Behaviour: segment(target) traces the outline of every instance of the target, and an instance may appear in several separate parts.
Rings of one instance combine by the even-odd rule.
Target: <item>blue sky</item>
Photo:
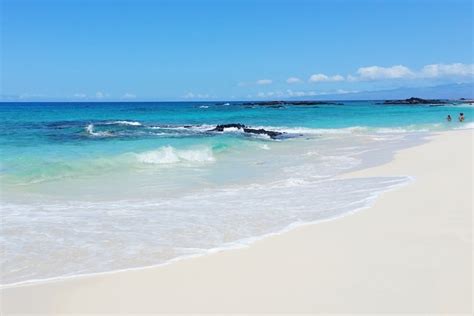
[[[172,1],[114,1],[110,0],[80,1],[2,0],[1,99],[40,100],[217,100],[310,97],[322,94],[421,86],[473,81],[473,5],[471,0],[422,0],[298,1],[243,1],[176,0]]]

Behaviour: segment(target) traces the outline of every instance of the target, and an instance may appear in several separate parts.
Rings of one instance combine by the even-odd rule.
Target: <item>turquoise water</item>
[[[399,177],[341,180],[337,176],[352,169],[384,162],[397,149],[416,144],[429,132],[472,127],[473,106],[456,104],[435,107],[379,105],[369,100],[327,105],[270,107],[254,106],[237,103],[0,103],[0,145],[1,153],[0,178],[2,189],[2,284],[94,273],[160,264],[179,258],[246,243],[262,236],[279,232],[293,225],[338,217],[367,206],[379,193],[407,182],[409,178]],[[257,129],[280,132],[275,138],[229,128],[221,132],[212,131],[217,124],[238,123]],[[466,121],[460,124],[456,118],[461,111],[466,115]],[[449,113],[454,118],[451,123],[444,119]]]
[[[289,138],[302,134],[328,133],[336,129],[361,127],[373,132],[379,129],[406,131],[442,130],[460,126],[456,121],[457,112],[466,112],[466,126],[472,121],[472,107],[448,106],[437,107],[417,106],[388,106],[367,102],[347,102],[343,105],[287,106],[283,108],[251,107],[236,103],[225,105],[216,103],[0,103],[2,122],[0,129],[0,144],[3,155],[1,169],[3,181],[18,183],[41,181],[65,175],[71,176],[98,173],[113,167],[102,159],[111,159],[125,153],[147,152],[162,146],[171,146],[177,150],[203,145],[216,152],[224,151],[229,148],[243,146],[255,140],[247,135],[232,135],[205,132],[217,124],[238,123],[286,132]],[[450,113],[455,120],[448,124],[444,119]],[[120,169],[128,161],[121,161]]]

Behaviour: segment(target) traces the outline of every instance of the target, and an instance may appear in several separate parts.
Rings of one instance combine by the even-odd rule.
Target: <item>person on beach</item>
[[[451,115],[448,115],[446,119],[447,119],[448,122],[451,122],[452,120]]]
[[[459,122],[463,122],[464,120],[464,114],[462,113],[460,113],[459,116],[458,120],[459,118]]]

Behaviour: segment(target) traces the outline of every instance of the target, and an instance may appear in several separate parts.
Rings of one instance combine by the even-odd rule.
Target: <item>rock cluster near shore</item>
[[[229,124],[224,124],[218,125],[213,129],[212,129],[208,131],[215,132],[213,131],[222,132],[226,130],[224,129],[229,129],[233,128],[241,130],[246,133],[262,135],[266,135],[273,139],[274,139],[283,134],[282,132],[270,131],[263,129],[256,129],[250,128],[244,125],[245,124],[236,123],[233,123]]]
[[[474,104],[474,99],[472,99],[460,98],[459,101],[461,103],[468,104],[472,104],[470,105]]]
[[[251,102],[247,102],[243,103],[243,105],[248,106],[256,106],[281,107],[286,105],[287,106],[298,106],[319,105],[342,105],[342,103],[333,102],[325,101],[284,101],[279,100],[275,101],[267,101]]]
[[[426,105],[442,105],[447,103],[447,102],[437,99],[425,99],[413,97],[412,97],[408,99],[398,100],[387,100],[382,103],[383,104],[398,105],[421,105],[419,104]]]

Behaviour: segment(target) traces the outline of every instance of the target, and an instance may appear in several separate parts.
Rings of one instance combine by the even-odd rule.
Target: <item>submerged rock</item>
[[[227,128],[234,128],[241,129],[245,128],[245,126],[244,124],[233,123],[229,124],[226,124],[218,125],[213,129],[209,131],[218,131],[222,132],[223,131]]]
[[[334,102],[326,101],[283,101],[279,100],[281,101],[270,101],[248,102],[242,104],[245,106],[262,106],[274,108],[279,108],[285,106],[296,106],[317,105],[343,105],[343,103]]]
[[[267,130],[263,129],[256,129],[250,128],[244,125],[245,124],[235,123],[232,123],[228,124],[222,124],[218,125],[213,129],[209,130],[210,132],[219,131],[217,132],[222,132],[226,129],[235,128],[241,130],[246,133],[253,134],[257,134],[266,135],[273,139],[274,139],[283,134],[282,132],[272,131]]]
[[[283,134],[284,133],[273,131],[268,131],[264,129],[259,129],[245,128],[243,129],[245,133],[259,134],[263,134],[267,135],[271,138],[273,139]]]
[[[474,104],[474,99],[472,99],[460,98],[459,101],[460,103],[469,104],[471,105]]]
[[[288,101],[287,105],[298,105],[296,106],[303,105],[342,105],[344,104],[339,102],[323,101],[291,101],[293,102]]]
[[[446,104],[446,102],[438,99],[425,99],[413,97],[410,97],[412,98],[401,100],[387,100],[382,103],[382,104],[401,105],[416,105],[420,104],[429,105],[441,105]]]

